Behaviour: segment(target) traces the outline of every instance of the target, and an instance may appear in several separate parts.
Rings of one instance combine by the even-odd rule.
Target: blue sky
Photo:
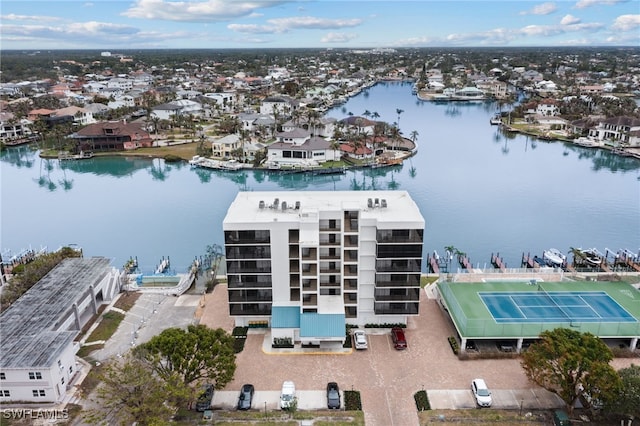
[[[5,49],[106,49],[113,50],[129,48],[258,48],[309,47],[329,48],[507,46],[640,46],[640,0],[575,0],[571,1],[485,0],[451,1],[414,0],[406,1],[327,0],[315,1],[163,0],[19,1],[3,0],[0,11],[0,48]]]

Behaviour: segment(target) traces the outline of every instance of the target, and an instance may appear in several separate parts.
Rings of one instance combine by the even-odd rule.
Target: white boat
[[[498,125],[502,124],[501,116],[498,114],[497,114],[490,119],[490,124],[493,125]]]
[[[595,248],[590,248],[592,249],[587,249],[581,251],[584,256],[584,260],[591,265],[596,266],[600,265],[604,259],[604,255],[601,253]]]
[[[547,249],[543,253],[543,258],[549,266],[558,267],[564,264],[566,260],[566,256],[558,250],[554,248]]]

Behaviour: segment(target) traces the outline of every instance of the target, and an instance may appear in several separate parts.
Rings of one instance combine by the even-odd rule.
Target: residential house
[[[340,153],[338,149],[334,149],[333,144],[325,139],[317,136],[311,137],[310,133],[303,129],[298,128],[292,131],[278,133],[276,136],[278,141],[267,146],[267,166],[301,166],[303,167],[316,166],[327,161],[334,161],[340,159]]]
[[[160,119],[171,120],[171,118],[177,115],[187,115],[200,116],[203,110],[201,103],[186,99],[181,99],[175,101],[156,106],[153,109],[151,115]]]
[[[14,114],[9,112],[0,112],[0,141],[7,142],[18,140],[30,136],[32,132],[29,127],[31,121],[25,119],[19,120],[16,119]]]
[[[421,264],[425,222],[417,206],[407,191],[312,191],[276,192],[240,192],[230,206],[223,222],[228,286],[228,308],[236,326],[266,325],[271,327],[271,339],[288,339],[295,344],[325,347],[340,347],[345,341],[345,324],[362,326],[369,324],[407,323],[409,317],[419,314]]]
[[[241,148],[242,145],[240,136],[237,134],[230,134],[212,142],[212,157],[217,158],[221,158],[228,159],[233,158],[232,152]]]
[[[80,107],[74,106],[69,106],[69,107],[58,109],[54,111],[53,115],[59,117],[68,116],[73,117],[73,123],[77,125],[85,125],[95,123],[96,121],[93,115],[92,111]]]
[[[293,111],[297,109],[299,105],[297,100],[284,96],[271,96],[264,99],[261,104],[259,112],[263,114],[273,115],[278,114],[282,117],[283,116],[288,117]]]
[[[633,117],[620,116],[601,120],[595,126],[589,130],[589,137],[598,140],[615,147],[622,146],[639,146],[638,133],[640,130],[640,119]]]
[[[71,136],[76,142],[78,150],[91,151],[133,150],[142,147],[149,147],[153,146],[153,141],[149,133],[146,131],[141,123],[133,123],[125,121],[111,121],[109,122],[101,122],[88,125]]]
[[[553,99],[543,99],[537,104],[535,113],[544,116],[555,116],[560,114],[560,110],[557,101]]]

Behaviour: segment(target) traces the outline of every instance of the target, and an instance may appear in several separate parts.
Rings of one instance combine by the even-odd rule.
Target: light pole
[[[520,404],[520,408],[519,415],[522,416],[523,403],[523,399],[521,399]]]

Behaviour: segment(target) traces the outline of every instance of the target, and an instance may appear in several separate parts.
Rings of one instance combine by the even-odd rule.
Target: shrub
[[[425,390],[420,390],[422,391],[419,391],[414,394],[414,398],[416,405],[418,411],[422,411],[429,410],[431,409],[427,394]]]
[[[294,346],[291,338],[285,337],[287,338],[274,338],[272,345],[273,348],[293,348]]]
[[[406,324],[400,323],[389,323],[377,324],[373,324],[369,323],[371,324],[365,324],[365,328],[390,328],[397,327],[406,328]]]
[[[232,335],[235,337],[246,337],[248,331],[248,327],[234,327],[234,328],[232,331]]]
[[[361,411],[362,407],[360,393],[359,391],[349,390],[344,390],[344,402],[346,411]]]
[[[460,348],[457,339],[453,336],[449,336],[448,339],[450,345],[455,355],[458,355],[460,351]]]
[[[240,338],[236,336],[234,340],[234,344],[233,345],[234,349],[234,353],[240,353],[244,348],[245,343],[246,339],[244,338]]]

